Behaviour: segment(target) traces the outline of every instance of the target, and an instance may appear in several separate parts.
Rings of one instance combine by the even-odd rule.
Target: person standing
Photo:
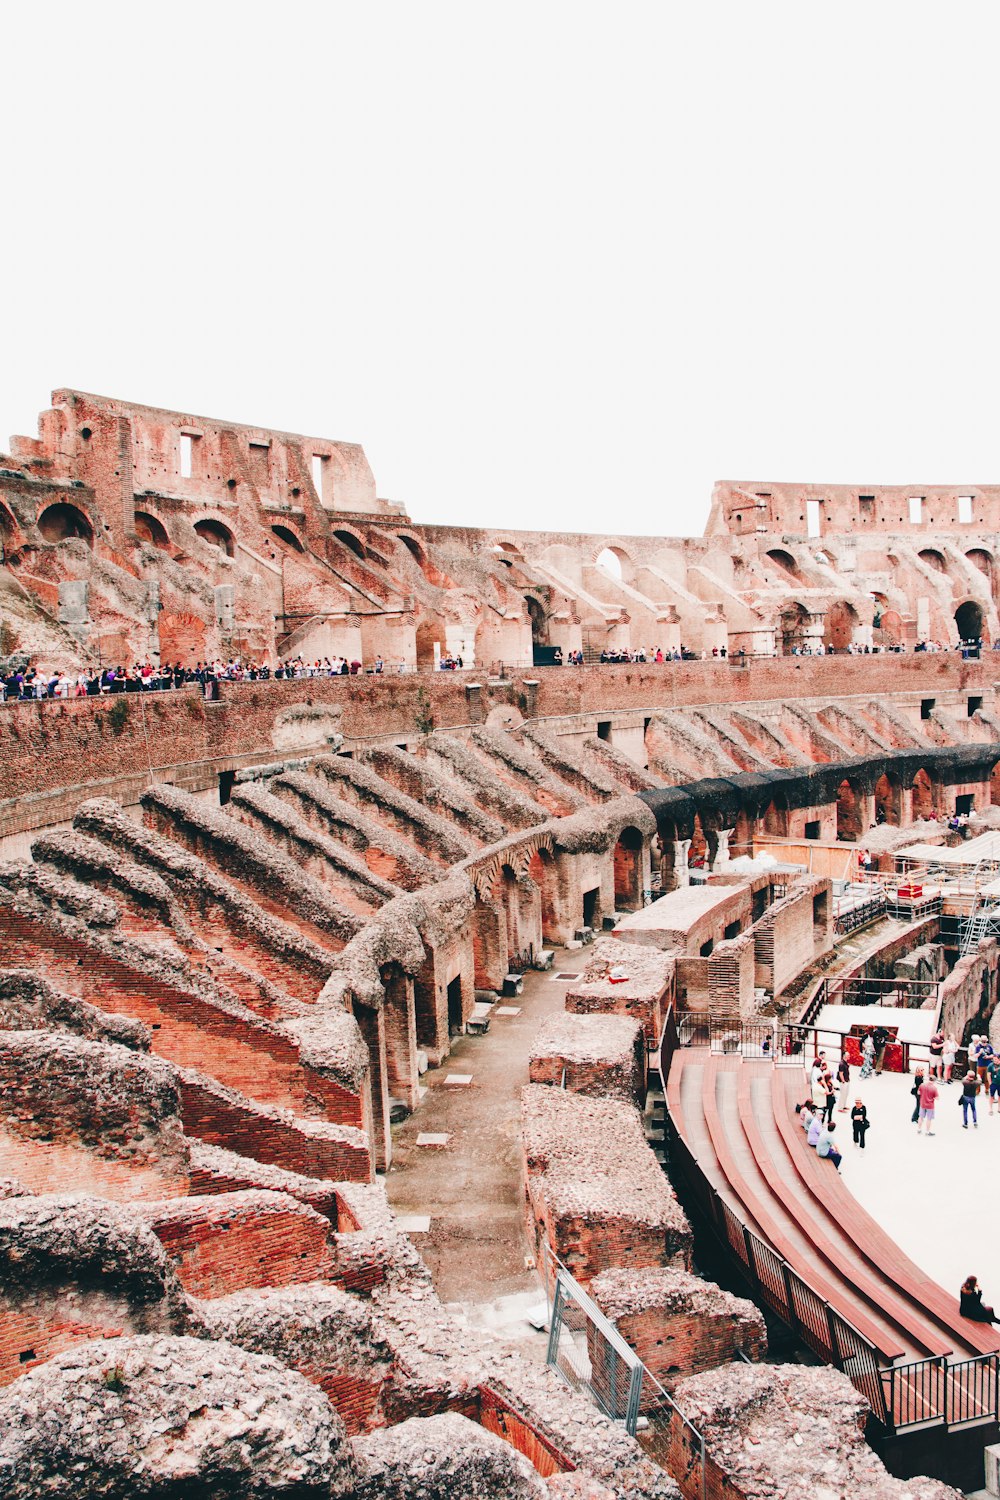
[[[938,1029],[931,1038],[929,1043],[930,1061],[929,1076],[938,1080],[942,1077],[944,1044],[945,1040],[943,1033]]]
[[[921,1126],[925,1135],[935,1135],[933,1128],[938,1090],[933,1079],[928,1078],[920,1085],[919,1094],[919,1118],[917,1127],[918,1135],[921,1134]]]
[[[870,1027],[865,1033],[861,1045],[862,1063],[860,1077],[863,1082],[872,1076],[875,1053],[875,1048]]]
[[[994,1103],[1000,1113],[1000,1056],[995,1053],[990,1062],[988,1070],[989,1086],[989,1113],[991,1117],[994,1113]]]
[[[953,1034],[949,1033],[945,1041],[942,1057],[945,1083],[950,1085],[952,1081],[952,1075],[955,1064],[958,1047],[957,1042]]]
[[[850,1064],[845,1054],[840,1060],[837,1071],[837,1081],[839,1085],[839,1095],[837,1103],[838,1112],[847,1112],[847,1102],[850,1080]]]
[[[920,1107],[920,1090],[924,1081],[924,1074],[921,1067],[917,1066],[914,1071],[914,1084],[910,1091],[914,1101],[913,1112],[911,1118],[911,1123],[917,1124],[919,1119]]]
[[[857,1098],[851,1113],[851,1119],[853,1142],[863,1150],[865,1149],[865,1138],[869,1125],[867,1110],[861,1099]]]
[[[833,1116],[837,1096],[832,1076],[827,1069],[821,1076],[824,1093],[822,1108],[827,1127],[832,1126]]]
[[[976,1098],[980,1090],[979,1080],[976,1072],[970,1069],[963,1080],[961,1102],[963,1117],[963,1129],[967,1129],[969,1113],[971,1112],[973,1124],[973,1128],[978,1128],[976,1108]]]
[[[989,1069],[995,1053],[988,1036],[980,1036],[976,1066],[980,1083],[984,1091],[984,1093],[989,1084]]]
[[[880,1076],[883,1070],[886,1048],[890,1038],[884,1026],[880,1025],[874,1030],[873,1039],[875,1051],[875,1070],[876,1076]]]

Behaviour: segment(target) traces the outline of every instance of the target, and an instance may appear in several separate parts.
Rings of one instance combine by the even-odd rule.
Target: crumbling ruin
[[[884,548],[895,492],[807,494],[782,490],[720,486],[701,542],[535,536],[419,526],[378,498],[361,449],[58,392],[36,440],[17,440],[0,478],[1,614],[24,648],[58,665],[101,659],[344,656],[424,669],[450,651],[477,671],[222,681],[208,700],[195,690],[10,704],[0,711],[0,1480],[5,1495],[216,1494],[649,1497],[696,1496],[689,1424],[645,1446],[529,1354],[464,1327],[445,1306],[385,1195],[395,1122],[419,1111],[426,1073],[446,1066],[456,1040],[560,950],[587,948],[587,964],[565,984],[565,1010],[536,1035],[523,1080],[524,1253],[544,1273],[562,1261],[702,1435],[709,1494],[871,1493],[934,1500],[953,1492],[937,1481],[893,1479],[862,1441],[862,1399],[837,1372],[771,1366],[760,1310],[692,1272],[693,1229],[644,1127],[643,1103],[678,1017],[703,1025],[714,1009],[747,1024],[788,1012],[834,953],[833,874],[802,869],[800,845],[851,858],[872,825],[943,840],[945,818],[1000,803],[1000,738],[990,662],[957,654],[827,655],[826,650],[958,635],[958,610],[975,605],[977,640],[999,631],[986,535],[996,494],[978,490],[962,544],[940,541],[945,571],[916,551],[919,523],[900,520],[887,570]],[[940,977],[946,1017],[957,1028],[981,1015],[997,948],[987,942]],[[703,660],[595,665],[600,649],[683,645]],[[823,1452],[794,1438],[825,1412]],[[546,667],[554,649],[585,652],[583,667]],[[807,534],[816,499],[826,507],[822,542]],[[901,959],[934,944],[925,924]]]

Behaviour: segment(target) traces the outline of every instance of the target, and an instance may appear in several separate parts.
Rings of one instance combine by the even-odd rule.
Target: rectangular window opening
[[[184,478],[192,478],[193,470],[193,437],[189,434],[181,433],[180,438],[180,475]]]
[[[924,498],[920,496],[913,496],[908,499],[908,516],[910,524],[915,525],[919,525],[923,523],[923,512]]]
[[[973,520],[973,501],[974,497],[970,495],[959,495],[957,499],[958,524],[971,524]]]
[[[819,500],[812,499],[806,501],[806,514],[807,538],[818,538],[821,534],[821,504]]]
[[[955,800],[955,812],[957,816],[968,816],[974,811],[974,799],[973,794],[957,794]]]
[[[700,956],[707,957],[712,954],[714,947],[714,940],[710,939],[701,945],[699,952]]]
[[[314,454],[312,458],[312,480],[317,496],[322,503],[324,499],[324,483],[326,459],[324,455]]]
[[[814,820],[805,823],[805,838],[808,840],[818,840],[820,836],[821,824],[819,820]]]
[[[740,935],[741,929],[741,921],[737,920],[725,926],[724,933],[725,940],[731,940]]]
[[[871,495],[859,495],[859,513],[861,521],[868,522],[874,520],[875,516],[875,496]]]
[[[967,702],[967,716],[971,718],[978,711],[982,708],[983,698],[980,696],[969,695]]]
[[[921,700],[920,716],[922,720],[929,720],[934,710],[936,700],[931,698]]]
[[[603,720],[597,722],[597,738],[603,741],[610,741],[611,737],[611,721],[607,720]]]

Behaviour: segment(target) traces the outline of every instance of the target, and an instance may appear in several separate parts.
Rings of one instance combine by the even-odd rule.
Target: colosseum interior
[[[790,1110],[817,1042],[819,1005],[883,1002],[957,1038],[993,1034],[1000,960],[990,887],[1000,871],[1000,711],[992,643],[1000,641],[1000,489],[719,483],[702,538],[566,535],[418,524],[380,498],[362,448],[64,391],[0,461],[0,672],[11,684],[30,663],[65,680],[52,699],[26,695],[0,709],[0,1494],[35,1496],[525,1497],[942,1500],[981,1485],[984,1447],[997,1442],[998,1337],[926,1277],[806,1144]],[[135,666],[204,668],[165,692],[141,689]],[[908,1070],[920,1049],[893,1030],[885,1067]],[[75,689],[122,665],[111,693]],[[842,1042],[856,1064],[863,1027]]]

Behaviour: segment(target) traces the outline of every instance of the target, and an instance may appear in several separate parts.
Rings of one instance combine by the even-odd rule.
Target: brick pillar
[[[483,687],[478,683],[466,683],[465,688],[469,720],[470,724],[481,724],[484,720],[484,715],[481,695]]]

